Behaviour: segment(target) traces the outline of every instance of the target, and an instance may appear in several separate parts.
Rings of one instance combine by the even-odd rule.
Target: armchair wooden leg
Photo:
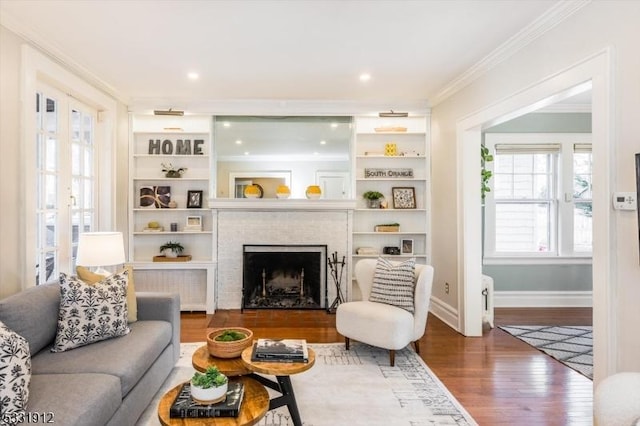
[[[345,337],[345,349],[348,350],[350,349],[350,339],[347,337]]]
[[[395,350],[389,350],[390,364],[390,365],[392,368],[395,364]]]
[[[414,341],[413,343],[414,345],[415,351],[418,355],[420,353],[419,346],[419,341]]]

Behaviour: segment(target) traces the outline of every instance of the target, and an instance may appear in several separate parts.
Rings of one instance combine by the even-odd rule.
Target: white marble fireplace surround
[[[217,232],[217,270],[216,289],[217,309],[240,309],[242,304],[242,276],[243,244],[327,245],[327,255],[337,251],[339,257],[345,256],[349,260],[351,251],[352,211],[355,206],[355,201],[307,200],[226,200],[218,199],[210,201],[209,205],[213,209]],[[346,265],[342,282],[343,294],[347,299],[351,281],[351,265]],[[336,295],[336,290],[332,279],[327,277],[328,303],[330,306]]]

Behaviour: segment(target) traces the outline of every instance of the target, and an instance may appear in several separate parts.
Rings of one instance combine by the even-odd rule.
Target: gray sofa
[[[138,321],[130,323],[130,334],[59,353],[49,352],[56,335],[60,295],[59,283],[38,286],[0,300],[0,321],[13,330],[27,339],[32,357],[32,374],[29,388],[28,413],[51,413],[53,423],[68,426],[111,425],[115,426],[134,425],[153,398],[179,358],[180,348],[180,307],[179,295],[163,293],[137,293]]]

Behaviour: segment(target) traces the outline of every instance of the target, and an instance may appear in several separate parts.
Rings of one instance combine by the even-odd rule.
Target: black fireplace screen
[[[266,308],[275,309],[324,309],[327,305],[327,245],[243,245],[243,294],[242,309]]]

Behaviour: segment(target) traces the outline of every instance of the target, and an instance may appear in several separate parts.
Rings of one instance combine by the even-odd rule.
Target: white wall
[[[0,198],[2,205],[0,216],[0,241],[4,242],[0,249],[0,298],[10,295],[21,290],[21,264],[20,255],[23,251],[19,236],[19,225],[21,221],[21,210],[23,198],[18,180],[20,173],[20,113],[21,107],[20,100],[20,65],[21,59],[20,45],[24,41],[0,25],[0,94],[0,175]]]
[[[457,219],[451,212],[458,211],[457,197],[450,195],[457,193],[456,146],[456,124],[469,115],[525,89],[607,48],[612,47],[613,122],[608,124],[614,129],[612,152],[615,189],[622,191],[635,191],[633,154],[640,151],[640,121],[636,118],[640,110],[640,58],[636,44],[640,37],[640,2],[626,1],[591,2],[557,27],[548,32],[465,88],[432,109],[432,121],[433,193],[433,246],[438,248],[432,256],[435,269],[434,296],[450,304],[453,310],[458,310],[458,245],[459,233]],[[634,324],[640,323],[640,312],[637,308],[640,297],[640,268],[638,260],[638,227],[635,212],[612,212],[615,221],[614,242],[610,248],[615,255],[613,282],[593,284],[614,288],[614,317],[612,322],[618,349],[618,359],[611,360],[616,371],[632,370],[640,372],[640,344]],[[444,292],[444,281],[453,285],[449,295]],[[605,300],[594,300],[594,310],[598,310]]]

